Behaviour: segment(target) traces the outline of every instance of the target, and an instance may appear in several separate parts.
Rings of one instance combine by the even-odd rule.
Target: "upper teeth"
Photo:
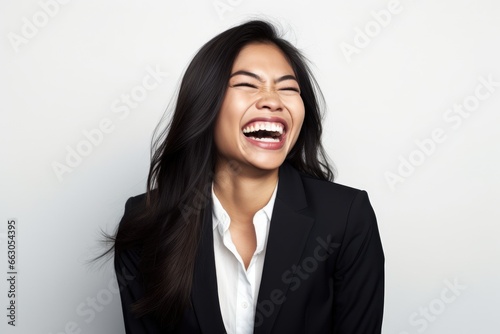
[[[247,133],[259,131],[259,130],[268,131],[278,132],[280,135],[283,134],[283,130],[284,130],[283,124],[279,123],[265,122],[256,122],[258,123],[253,123],[249,126],[247,126],[243,129],[243,133]]]

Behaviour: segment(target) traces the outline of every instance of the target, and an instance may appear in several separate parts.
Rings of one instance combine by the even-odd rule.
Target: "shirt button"
[[[244,302],[241,304],[244,309],[247,309],[248,307],[248,303],[246,302]]]

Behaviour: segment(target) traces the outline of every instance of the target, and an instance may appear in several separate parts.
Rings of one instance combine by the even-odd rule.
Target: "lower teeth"
[[[279,138],[262,137],[262,138],[253,137],[249,137],[257,141],[268,142],[278,142],[280,141]]]

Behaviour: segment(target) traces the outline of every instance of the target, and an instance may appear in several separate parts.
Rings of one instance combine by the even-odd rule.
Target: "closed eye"
[[[258,87],[254,85],[249,83],[237,83],[239,84],[235,84],[231,87],[245,87],[256,88]]]
[[[280,90],[294,91],[298,93],[300,93],[300,90],[298,88],[294,87],[283,87],[285,88],[280,88]]]

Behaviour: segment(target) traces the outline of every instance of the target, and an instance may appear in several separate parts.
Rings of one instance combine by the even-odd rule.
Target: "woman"
[[[159,140],[152,158],[147,193],[128,199],[114,242],[115,267],[120,287],[126,333],[380,333],[383,307],[384,258],[375,217],[366,192],[332,183],[333,175],[321,144],[321,119],[315,82],[298,49],[279,37],[271,25],[261,21],[251,21],[221,33],[202,47],[191,62],[182,80],[172,120]]]

